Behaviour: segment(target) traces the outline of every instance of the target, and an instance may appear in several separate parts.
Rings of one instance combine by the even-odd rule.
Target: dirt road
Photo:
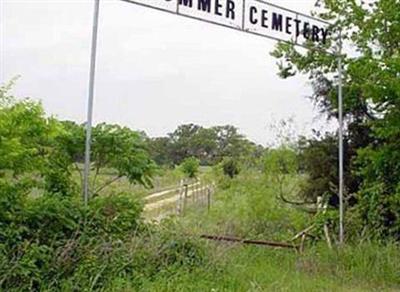
[[[151,194],[145,198],[146,203],[144,209],[145,217],[152,220],[158,220],[170,214],[176,213],[176,209],[178,205],[178,202],[183,194],[180,194],[182,188],[178,187],[158,192]],[[200,182],[189,185],[186,198],[192,197],[200,193],[205,192],[208,186],[201,186]]]

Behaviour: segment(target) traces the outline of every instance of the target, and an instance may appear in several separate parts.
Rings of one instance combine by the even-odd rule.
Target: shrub
[[[158,251],[154,260],[160,265],[162,265],[157,268],[162,269],[168,268],[170,266],[185,266],[189,268],[200,265],[204,262],[205,258],[205,250],[202,245],[199,241],[188,236],[179,234],[170,229],[168,229],[163,231],[160,235]]]
[[[131,195],[122,193],[122,194],[103,197],[97,197],[90,201],[87,219],[87,231],[96,234],[101,234],[108,237],[116,239],[122,239],[122,240],[130,234],[137,232],[140,227],[141,223],[142,204]]]
[[[182,171],[190,178],[194,178],[196,177],[199,170],[199,160],[194,157],[190,157],[188,158],[187,158],[182,162],[181,167]]]
[[[80,202],[69,197],[62,197],[55,195],[47,195],[35,199],[29,198],[21,203],[21,207],[7,214],[7,225],[3,219],[0,225],[0,257],[2,261],[0,268],[0,287],[5,290],[15,289],[20,290],[39,290],[44,283],[55,283],[51,285],[58,285],[59,280],[70,277],[82,265],[93,263],[91,250],[97,252],[98,262],[104,264],[105,257],[107,258],[116,243],[120,244],[137,232],[141,224],[141,204],[128,195],[122,194],[103,198],[98,197],[92,200],[87,209]]]
[[[239,166],[237,160],[236,160],[232,158],[225,158],[222,162],[222,168],[225,175],[231,177],[229,178],[233,178],[238,175],[240,171]]]

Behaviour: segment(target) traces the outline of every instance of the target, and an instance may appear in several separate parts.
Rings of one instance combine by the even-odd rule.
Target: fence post
[[[188,188],[188,184],[184,184],[184,193],[183,204],[183,208],[182,213],[185,213],[186,211],[187,204]]]
[[[209,187],[207,187],[207,208],[209,212],[211,205],[211,188]]]
[[[184,192],[183,185],[183,180],[181,180],[179,186],[179,197],[177,201],[177,215],[180,215],[182,212],[182,207],[183,201],[182,203],[183,195],[183,190]]]
[[[206,185],[204,183],[204,185],[201,190],[200,198],[200,202],[201,206],[204,206],[205,196]]]
[[[204,186],[203,195],[203,206],[207,205],[207,198],[208,194],[207,196],[209,186],[207,184]]]
[[[199,188],[198,187],[197,197],[196,201],[199,201],[201,194],[201,190],[203,183],[204,182],[200,181]]]
[[[192,188],[192,201],[193,205],[195,201],[195,197],[197,185],[197,181],[196,181]]]

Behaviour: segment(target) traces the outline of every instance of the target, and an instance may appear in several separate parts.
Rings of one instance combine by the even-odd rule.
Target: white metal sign
[[[327,44],[331,33],[327,22],[260,0],[122,0],[124,1],[199,20],[266,37],[287,42],[294,42],[296,45],[305,46],[307,42],[312,42],[318,44]]]

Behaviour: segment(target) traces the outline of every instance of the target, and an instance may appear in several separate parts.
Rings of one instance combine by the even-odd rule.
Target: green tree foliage
[[[127,177],[131,183],[139,183],[148,187],[152,185],[152,176],[155,169],[155,165],[148,155],[142,136],[138,133],[133,131],[126,127],[122,127],[117,125],[110,125],[102,123],[96,126],[93,130],[93,148],[92,152],[93,166],[95,170],[94,185],[96,182],[96,174],[99,174],[100,170],[107,167],[117,170],[118,173],[116,178]]]
[[[197,158],[193,157],[189,157],[184,160],[180,166],[184,174],[189,178],[196,178],[197,175],[199,170],[199,161]]]
[[[297,173],[298,167],[298,159],[295,151],[286,147],[282,147],[277,149],[271,149],[267,151],[264,157],[264,171],[267,176],[273,176],[276,174],[288,175]]]
[[[203,164],[209,164],[213,159],[216,154],[216,146],[217,148],[215,133],[212,129],[207,129],[197,125],[189,124],[191,125],[181,125],[169,136],[174,143],[173,150],[174,148],[174,153],[179,160],[185,159],[185,158],[190,156],[194,156],[201,160]]]
[[[72,222],[62,209],[57,209],[57,203],[62,208],[63,204],[74,204],[79,192],[73,177],[72,172],[80,169],[78,164],[82,162],[84,146],[84,131],[83,126],[79,126],[71,122],[60,122],[53,118],[47,118],[41,104],[28,99],[18,100],[8,93],[13,83],[0,87],[0,229],[1,242],[12,240],[21,241],[21,233],[25,234],[29,231],[43,228],[43,233],[52,224],[58,224],[56,219],[49,218],[43,221],[44,226],[36,228],[31,224],[37,224],[43,216],[58,216],[66,222],[61,223],[64,236],[68,236],[66,225]],[[155,165],[150,159],[144,147],[143,139],[141,135],[126,128],[110,125],[100,124],[94,128],[93,135],[94,139],[92,157],[94,172],[93,183],[101,168],[111,168],[118,178],[125,176],[133,183],[137,182],[147,186],[151,184],[151,176]],[[30,212],[36,216],[26,219]],[[133,209],[135,213],[140,213],[139,209]],[[49,235],[50,239],[55,237]]]
[[[171,158],[171,151],[172,147],[170,139],[167,137],[157,137],[155,138],[148,138],[147,141],[147,145],[150,155],[155,162],[157,163],[157,165],[169,166],[169,167],[173,166],[173,162]]]
[[[131,130],[126,127],[102,123],[95,126],[92,131],[91,164],[93,175],[91,182],[94,194],[97,194],[113,183],[124,177],[128,178],[131,183],[138,183],[147,187],[152,186],[152,177],[156,168],[155,163],[151,160],[147,150],[145,140],[142,134]],[[62,137],[61,146],[68,157],[69,162],[75,165],[75,169],[82,173],[79,164],[83,162],[84,152],[85,131],[84,125],[78,125],[72,122],[62,122],[67,133]],[[117,173],[107,181],[99,181],[99,175],[106,170],[110,170]]]
[[[359,176],[360,180],[356,188],[347,184],[358,180],[354,178],[346,182],[347,193],[357,190],[358,205],[363,223],[368,228],[369,234],[400,236],[400,210],[399,206],[400,164],[399,154],[400,126],[400,90],[399,81],[400,61],[400,2],[396,0],[383,0],[371,2],[362,1],[324,0],[320,16],[335,23],[333,27],[336,32],[341,29],[346,49],[352,47],[357,53],[344,54],[345,75],[344,80],[344,107],[346,126],[346,138],[348,146],[346,153],[346,167]],[[304,53],[297,51],[293,45],[280,44],[273,54],[280,62],[281,76],[286,78],[299,73],[308,74],[314,88],[313,101],[331,117],[337,117],[337,81],[336,77],[337,65],[336,56],[327,54],[321,48],[310,45],[311,50]]]
[[[225,175],[231,177],[229,178],[233,178],[239,174],[240,170],[238,161],[232,158],[224,158],[224,159],[222,162],[222,168]]]
[[[271,149],[266,152],[263,159],[264,165],[264,173],[266,177],[268,184],[272,186],[276,186],[276,196],[283,201],[287,203],[292,203],[291,199],[288,199],[289,196],[293,196],[294,191],[295,191],[293,183],[295,183],[294,177],[297,173],[299,168],[298,163],[298,158],[296,152],[292,149],[283,146],[276,149]]]
[[[173,132],[164,137],[153,138],[148,140],[148,146],[153,159],[162,165],[179,165],[185,158],[193,156],[199,159],[202,165],[215,165],[223,160],[224,157],[230,157],[245,160],[248,162],[252,162],[261,156],[262,148],[251,142],[238,132],[238,129],[229,125],[206,128],[193,124],[181,125]]]
[[[70,169],[58,147],[58,141],[64,134],[61,124],[55,118],[47,118],[40,103],[32,101],[28,99],[18,100],[13,96],[9,94],[13,81],[11,83],[0,88],[0,179],[4,179],[3,184],[24,184],[26,187],[29,181],[30,186],[27,190],[34,187],[43,188],[49,192],[56,193],[70,194],[73,190],[75,186],[70,177]]]
[[[308,201],[317,202],[317,197],[328,195],[332,198],[337,198],[337,190],[335,187],[338,180],[338,173],[337,169],[338,161],[338,142],[336,136],[328,134],[321,139],[312,138],[310,139],[302,138],[299,142],[299,162],[301,171],[307,174],[307,179],[302,186],[301,196]]]
[[[82,203],[72,173],[81,171],[84,151],[84,126],[69,122],[60,122],[53,118],[46,117],[41,104],[28,99],[18,100],[9,94],[11,84],[0,87],[0,291],[74,291],[101,290],[116,278],[125,279],[128,274],[135,279],[132,285],[137,289],[143,279],[138,279],[136,271],[140,269],[143,278],[151,277],[169,265],[197,266],[201,264],[204,256],[203,250],[189,239],[179,240],[167,234],[157,235],[147,229],[141,219],[142,205],[132,194],[117,194],[93,197],[86,208]],[[97,184],[96,179],[103,169],[115,175],[114,181],[124,176],[132,182],[149,186],[155,166],[145,148],[144,135],[116,125],[99,124],[93,130],[92,165],[92,182],[97,191],[111,182]]]

